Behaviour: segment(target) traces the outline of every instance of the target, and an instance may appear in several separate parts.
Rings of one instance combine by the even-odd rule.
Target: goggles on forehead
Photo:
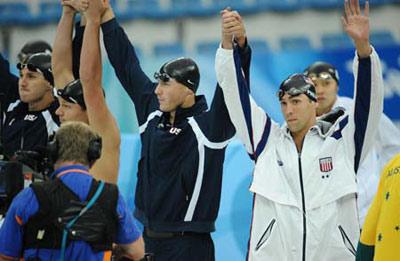
[[[18,56],[19,61],[21,62],[25,62],[29,56],[28,54],[24,53],[19,53]]]
[[[167,74],[168,73],[162,72],[164,73],[155,72],[154,74],[154,78],[157,80],[165,82],[168,82],[172,77]]]
[[[312,73],[308,75],[309,78],[313,80],[320,79],[325,80],[334,79],[334,77],[328,72],[323,72],[316,74],[317,73]]]
[[[314,92],[311,91],[309,86],[304,86],[300,87],[293,87],[288,90],[285,91],[281,89],[277,92],[277,97],[281,100],[285,94],[286,92],[290,97],[297,96],[303,94],[304,94],[314,101],[317,101],[317,98]]]
[[[34,72],[38,72],[42,74],[43,74],[42,70],[39,67],[29,63],[28,64],[22,63],[18,63],[17,65],[17,69],[22,70],[25,68],[26,68],[30,71]]]

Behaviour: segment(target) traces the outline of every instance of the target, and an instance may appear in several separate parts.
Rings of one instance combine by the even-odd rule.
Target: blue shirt
[[[60,249],[23,249],[23,242],[24,226],[30,218],[38,212],[39,208],[38,201],[32,189],[27,187],[19,193],[14,199],[8,211],[3,224],[0,230],[0,254],[11,257],[19,258],[22,253],[25,260],[31,257],[38,257],[42,260],[58,260],[60,257]],[[93,178],[89,173],[87,167],[80,165],[70,165],[57,169],[52,175],[52,177],[57,177],[79,197],[81,201],[86,200]],[[140,232],[135,225],[133,217],[126,205],[121,195],[119,194],[116,210],[118,215],[118,225],[116,241],[117,244],[128,244],[133,242],[140,237]],[[83,241],[72,241],[66,249],[65,254],[65,260],[103,260],[104,252],[94,252],[89,245]]]

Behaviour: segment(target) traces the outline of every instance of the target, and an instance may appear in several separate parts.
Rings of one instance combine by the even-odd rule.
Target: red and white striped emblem
[[[321,172],[328,172],[332,170],[333,168],[333,166],[332,157],[327,157],[325,158],[319,159],[320,168]]]

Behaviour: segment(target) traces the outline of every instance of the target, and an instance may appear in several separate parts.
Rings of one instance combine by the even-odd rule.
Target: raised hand
[[[92,20],[94,19],[100,21],[102,15],[106,9],[108,5],[108,1],[102,0],[90,0],[90,4],[88,8],[85,13],[87,20]]]
[[[359,0],[345,0],[344,7],[345,11],[345,15],[342,19],[343,27],[346,32],[353,40],[356,46],[359,55],[365,57],[369,55],[371,51],[371,48],[369,42],[369,35],[370,31],[369,20],[369,3],[368,1],[365,3],[364,14],[360,10]]]
[[[241,47],[243,47],[245,43],[246,37],[246,33],[244,25],[241,16],[237,13],[239,12],[228,10],[230,9],[226,9],[222,11],[221,12],[221,22],[223,42],[223,47],[227,47],[230,46],[233,38],[235,38]]]
[[[61,3],[64,7],[68,7],[76,11],[77,12],[85,12],[89,6],[89,0],[61,0]]]

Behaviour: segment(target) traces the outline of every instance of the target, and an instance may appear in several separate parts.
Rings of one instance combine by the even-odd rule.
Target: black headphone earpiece
[[[102,141],[101,137],[97,137],[89,141],[89,144],[87,154],[87,158],[90,166],[92,166],[96,160],[100,158],[101,157],[102,145]],[[47,155],[49,161],[53,166],[58,159],[59,155],[59,144],[57,140],[53,134],[49,139],[49,141],[47,145]]]
[[[102,145],[102,141],[101,137],[98,137],[89,141],[89,145],[87,153],[87,157],[90,165],[93,165],[95,161],[101,157]]]

